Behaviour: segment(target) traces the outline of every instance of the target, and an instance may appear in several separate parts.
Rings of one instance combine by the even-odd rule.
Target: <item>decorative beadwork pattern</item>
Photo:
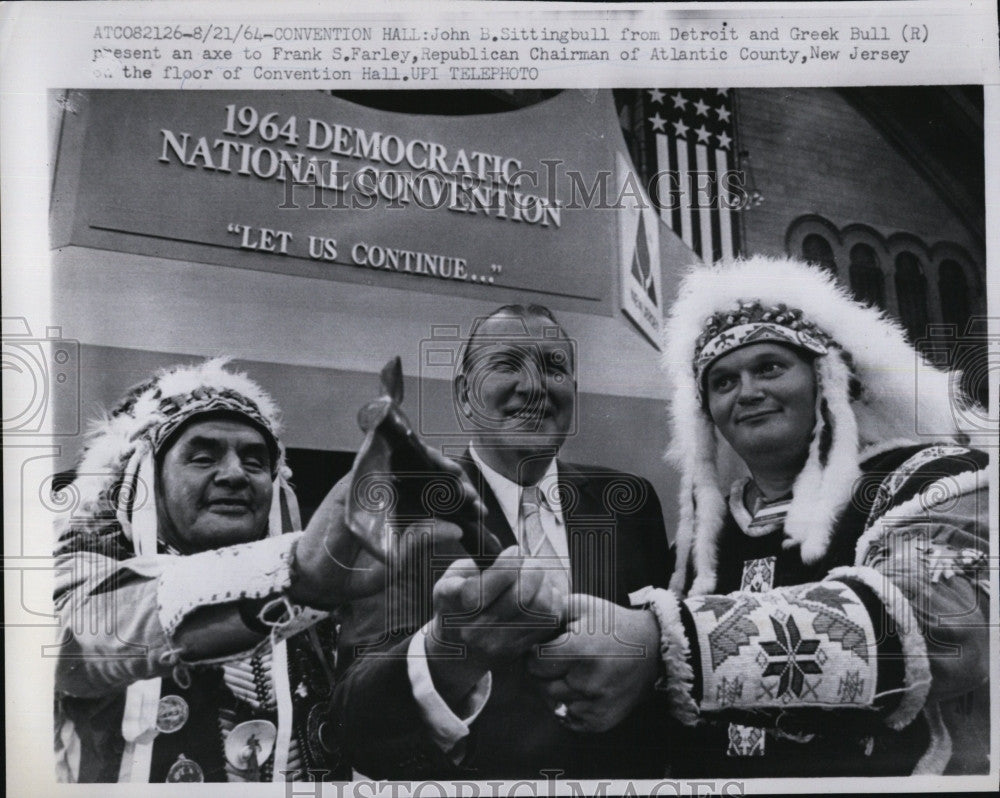
[[[696,340],[693,363],[694,372],[700,387],[706,369],[715,359],[737,347],[756,341],[775,341],[792,344],[822,355],[828,353],[833,338],[814,324],[805,319],[801,310],[784,305],[764,306],[756,302],[741,302],[734,308],[716,313],[707,319],[701,333]]]
[[[233,602],[247,598],[260,598],[281,592],[289,587],[291,549],[302,533],[290,533],[249,543],[217,549],[184,557],[170,558],[160,576],[157,594],[159,603],[158,613],[162,627],[171,638],[184,617],[196,608]]]
[[[777,589],[767,592],[689,598],[685,602],[695,622],[702,662],[703,694],[702,711],[738,708],[754,709],[817,706],[870,705],[874,697],[876,667],[874,630],[863,603],[847,585],[832,580],[824,583]]]

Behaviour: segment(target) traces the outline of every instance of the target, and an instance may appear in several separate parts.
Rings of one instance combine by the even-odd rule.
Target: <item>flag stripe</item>
[[[680,209],[682,241],[690,247],[694,249],[693,228],[691,214],[691,198],[689,193],[688,174],[688,141],[679,138],[676,143],[677,171],[679,176],[678,195],[678,202]]]
[[[678,229],[679,223],[679,214],[675,221],[676,202],[673,196],[670,175],[676,171],[670,164],[669,142],[666,136],[656,134],[656,150],[659,176],[658,180],[657,199],[661,208],[661,216],[664,222],[672,229]]]
[[[719,168],[718,155],[719,150],[709,149],[712,175],[711,186],[711,207],[707,213],[711,223],[712,241],[712,261],[720,259],[722,254],[721,215],[722,211],[721,196],[723,173]]]
[[[697,170],[697,157],[693,137],[687,138],[688,172],[682,176],[686,183],[689,201],[689,207],[688,211],[690,215],[692,231],[691,237],[693,250],[700,255],[703,251],[702,244],[700,217],[698,209],[697,188],[697,175],[692,173]]]
[[[696,211],[699,221],[701,236],[701,249],[699,250],[702,255],[703,260],[711,262],[714,258],[713,247],[712,222],[710,210],[704,206],[706,198],[700,190],[696,199],[697,207]],[[708,150],[704,145],[696,144],[696,165],[699,176],[697,185],[707,185],[707,178],[701,176],[709,173]]]
[[[681,221],[682,217],[678,177],[680,169],[677,157],[677,152],[675,147],[667,147],[670,160],[670,169],[673,179],[671,183],[672,192],[671,199],[671,215],[674,223],[672,228],[676,231],[681,229]],[[664,137],[669,143],[671,139]]]
[[[732,211],[726,204],[720,204],[719,219],[721,246],[721,258],[726,259],[732,258],[734,253],[734,245],[732,225]],[[724,176],[729,170],[729,164],[728,155],[724,149],[716,151],[717,173]]]

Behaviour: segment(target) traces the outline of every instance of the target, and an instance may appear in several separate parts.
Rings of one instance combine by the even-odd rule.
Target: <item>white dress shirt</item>
[[[470,695],[462,717],[457,716],[435,689],[426,656],[425,641],[431,625],[429,622],[414,635],[408,648],[407,665],[413,694],[433,738],[439,747],[459,759],[464,753],[459,743],[469,734],[471,724],[478,716],[489,698],[491,686],[491,676],[488,672],[480,681]],[[553,458],[538,485],[542,499],[538,509],[544,533],[563,565],[568,580],[570,571],[569,550],[559,493],[555,488],[558,478],[557,464]],[[506,519],[520,544],[522,532],[518,521],[522,487],[498,473],[484,462],[471,443],[469,449],[470,455],[497,499]]]
[[[556,488],[558,477],[557,461],[553,459],[542,477],[537,484],[542,500],[539,507],[542,526],[546,536],[568,573],[570,568],[569,559],[569,549],[562,512],[559,492]],[[487,483],[495,495],[507,521],[519,544],[522,544],[522,531],[519,520],[522,487],[495,471],[482,460],[471,444],[469,448],[471,457],[482,473]]]

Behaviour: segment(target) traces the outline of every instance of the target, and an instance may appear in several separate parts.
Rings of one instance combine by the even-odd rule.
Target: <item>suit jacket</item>
[[[457,553],[441,551],[398,576],[381,595],[349,605],[342,613],[337,684],[333,700],[342,751],[360,773],[379,779],[429,779],[546,778],[545,772],[561,771],[561,778],[639,777],[654,778],[664,776],[663,729],[664,708],[655,697],[612,731],[599,734],[575,734],[559,724],[520,660],[494,670],[491,697],[471,728],[463,760],[457,765],[432,741],[414,699],[407,671],[406,653],[412,634],[432,618],[432,586]],[[647,585],[665,586],[673,569],[658,498],[649,481],[610,469],[559,462],[560,497],[569,543],[573,592],[595,595],[628,607],[628,593]],[[496,498],[473,461],[467,456],[459,460],[486,504],[483,526],[496,534],[505,548],[517,542]]]

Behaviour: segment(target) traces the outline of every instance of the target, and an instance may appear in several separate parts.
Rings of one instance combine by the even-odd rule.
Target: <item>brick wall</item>
[[[883,307],[902,321],[914,341],[936,333],[926,326],[956,321],[958,338],[949,339],[956,348],[948,365],[963,369],[965,391],[986,405],[988,374],[986,339],[982,338],[981,316],[987,312],[985,254],[982,244],[908,159],[834,89],[750,89],[738,91],[739,148],[749,152],[756,187],[764,196],[763,203],[740,214],[745,254],[802,255],[802,242],[809,233],[818,233],[832,245],[839,281],[850,284],[850,251],[857,242],[871,245],[883,276]],[[922,298],[903,300],[895,280],[896,258],[907,251],[916,255],[923,291]],[[964,293],[948,276],[946,260],[958,263],[966,283]],[[965,295],[964,309],[956,313],[945,308],[945,295],[957,295]]]
[[[833,89],[744,89],[738,92],[740,147],[750,152],[756,182],[765,199],[762,204],[744,214],[746,252],[785,255],[785,237],[792,220],[808,213],[824,216],[838,228],[853,223],[868,224],[884,236],[900,232],[916,234],[929,246],[946,239],[964,247],[983,270],[985,260],[980,246],[957,217],[898,151]]]

